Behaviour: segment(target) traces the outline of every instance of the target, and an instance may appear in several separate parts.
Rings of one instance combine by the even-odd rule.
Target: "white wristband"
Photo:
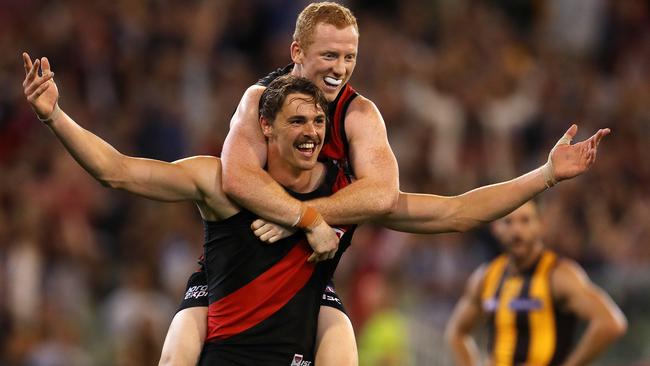
[[[54,107],[52,113],[46,118],[41,118],[37,113],[37,119],[43,123],[47,123],[53,121],[55,114],[59,112],[60,110],[58,103],[59,102],[57,102]]]

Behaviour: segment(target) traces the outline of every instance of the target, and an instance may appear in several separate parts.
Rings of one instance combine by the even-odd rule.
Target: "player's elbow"
[[[240,199],[245,192],[245,179],[242,179],[241,174],[228,174],[227,170],[223,168],[222,173],[221,181],[223,192],[227,195],[235,199]]]
[[[375,210],[377,215],[384,216],[390,215],[392,213],[397,209],[399,198],[399,191],[391,188],[387,189],[380,189],[378,193],[375,197]]]
[[[619,316],[615,316],[608,327],[608,332],[612,335],[613,339],[617,339],[623,337],[627,332],[628,327],[628,323],[626,317],[621,313],[617,315]]]
[[[625,317],[621,314],[616,314],[618,315],[608,317],[599,321],[597,326],[598,332],[604,338],[609,342],[613,342],[618,339],[625,335],[627,331],[627,321]]]
[[[454,324],[453,323],[449,323],[446,327],[444,331],[444,337],[446,344],[452,347],[460,341],[464,336],[463,332]]]

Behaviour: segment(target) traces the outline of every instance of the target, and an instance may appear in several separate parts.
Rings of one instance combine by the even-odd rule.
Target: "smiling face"
[[[279,164],[289,168],[293,171],[304,171],[313,169],[317,162],[317,159],[324,142],[326,127],[326,116],[321,106],[315,102],[313,97],[303,93],[294,93],[287,95],[273,122],[262,116],[261,120],[262,130],[268,141],[268,155],[269,165]]]
[[[542,245],[541,238],[541,223],[536,205],[533,201],[529,201],[505,217],[496,221],[492,226],[493,232],[504,248],[506,252],[514,258],[518,262],[526,262],[540,250]]]
[[[307,78],[322,90],[328,101],[333,101],[344,85],[350,78],[355,69],[359,35],[356,27],[351,25],[339,29],[334,25],[321,22],[315,26],[308,46],[302,47],[296,40],[291,44],[292,61],[296,64],[299,76]]]

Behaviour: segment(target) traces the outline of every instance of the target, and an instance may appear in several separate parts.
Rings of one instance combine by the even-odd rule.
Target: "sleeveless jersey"
[[[200,365],[290,365],[296,360],[313,363],[318,317],[323,292],[334,272],[342,254],[348,248],[355,226],[347,226],[334,228],[341,237],[338,250],[334,259],[313,264],[306,262],[312,251],[304,234],[300,232],[271,245],[262,243],[253,233],[249,226],[257,217],[249,211],[243,210],[227,219],[217,222],[205,222],[205,269],[208,281],[208,331]],[[343,171],[333,163],[328,163],[325,181],[316,190],[308,194],[293,194],[297,199],[306,200],[330,195],[349,183]]]
[[[347,82],[335,100],[328,104],[328,123],[326,135],[326,140],[319,156],[320,161],[332,161],[341,168],[351,181],[354,175],[349,160],[349,147],[345,130],[345,116],[350,103],[359,95]],[[177,311],[192,307],[208,305],[207,294],[207,286],[203,269],[203,256],[199,260],[199,269],[191,275],[187,283],[186,291]],[[334,289],[334,284],[330,284],[322,296],[322,305],[336,308],[345,313],[344,308]],[[278,68],[257,81],[256,85],[267,86],[275,79],[291,72],[294,65],[290,64],[282,68]]]
[[[572,345],[577,320],[575,316],[559,309],[552,297],[550,276],[557,259],[556,253],[544,251],[532,268],[520,275],[510,275],[507,270],[509,262],[507,255],[501,255],[490,263],[486,272],[481,291],[481,301],[483,309],[489,316],[488,325],[488,347],[494,366],[506,366],[523,364],[536,366],[561,364],[567,356]]]

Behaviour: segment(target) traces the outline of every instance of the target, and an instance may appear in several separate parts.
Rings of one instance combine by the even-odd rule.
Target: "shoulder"
[[[345,117],[345,131],[349,140],[360,139],[367,141],[382,142],[387,138],[387,134],[385,124],[380,112],[375,103],[365,97],[360,95],[352,101],[347,110]]]
[[[213,187],[215,181],[221,181],[221,159],[215,156],[202,155],[185,158],[172,163],[184,169],[199,186],[203,190],[209,190],[220,189],[221,185],[219,184]]]
[[[587,274],[581,266],[575,261],[571,259],[562,257],[557,259],[556,263],[551,273],[551,284],[554,297],[559,298],[567,297],[566,295],[575,290],[589,285],[590,280]]]
[[[470,276],[467,281],[465,289],[465,295],[477,301],[479,301],[485,279],[490,263],[484,263],[475,269]]]
[[[261,85],[256,84],[248,87],[244,93],[243,97],[242,98],[243,101],[253,101],[257,103],[259,100],[266,87]]]
[[[356,98],[350,103],[347,113],[349,115],[352,113],[379,114],[379,111],[375,103],[369,99],[359,94],[358,94]]]
[[[588,280],[588,276],[584,270],[575,260],[568,258],[562,257],[558,257],[552,272],[552,277],[559,281],[564,280],[582,280],[580,281]]]

